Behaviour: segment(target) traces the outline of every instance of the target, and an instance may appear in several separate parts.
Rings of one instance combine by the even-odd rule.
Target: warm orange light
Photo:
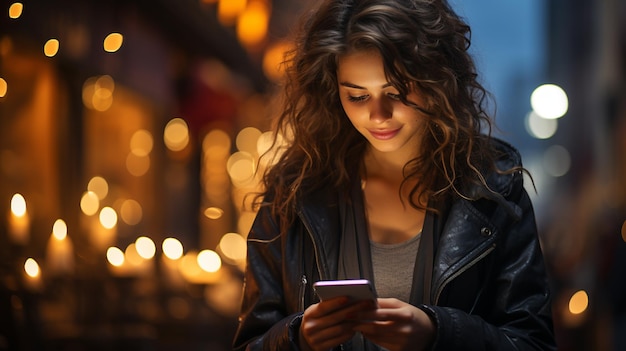
[[[9,7],[9,16],[11,19],[15,19],[19,18],[22,14],[23,10],[23,4],[18,2],[14,3]]]
[[[106,52],[114,52],[118,51],[121,47],[123,43],[123,35],[119,33],[110,33],[104,40],[103,47]]]
[[[6,81],[2,78],[0,78],[0,98],[5,97],[8,90],[8,85]]]
[[[255,172],[255,161],[252,155],[246,152],[240,152],[236,152],[230,156],[227,162],[227,170],[230,177],[235,186],[240,186],[245,185],[253,179]]]
[[[240,16],[237,22],[237,26],[236,30],[239,41],[246,46],[253,46],[262,42],[265,38],[267,34],[269,19],[269,9],[265,4],[258,1],[255,1],[250,3],[244,12]]]
[[[107,75],[96,77],[91,77],[85,81],[83,85],[82,96],[83,102],[86,107],[102,112],[109,109],[113,102],[113,94],[115,87],[115,83],[112,77]]]
[[[24,267],[24,269],[27,275],[34,278],[39,276],[40,274],[40,268],[38,263],[32,258],[28,258],[25,262]]]
[[[58,240],[64,240],[67,236],[67,226],[65,222],[61,219],[57,219],[53,225],[53,236]]]
[[[122,250],[116,247],[111,247],[107,249],[107,253],[106,254],[108,262],[112,265],[117,267],[121,266],[124,262],[125,259]]]
[[[126,224],[131,225],[135,225],[139,223],[142,219],[143,215],[143,211],[141,206],[136,200],[128,199],[123,202],[120,210],[120,214],[122,219]]]
[[[236,137],[236,144],[239,151],[243,151],[247,152],[251,154],[256,154],[257,150],[257,146],[258,140],[261,137],[262,133],[259,129],[252,127],[246,127],[239,132]]]
[[[212,273],[217,272],[221,267],[221,259],[215,251],[206,249],[208,250],[203,250],[199,252],[197,258],[197,262],[201,269],[207,272]]]
[[[217,7],[217,12],[219,21],[224,25],[231,25],[235,23],[237,17],[243,13],[246,8],[247,0],[219,0]]]
[[[271,45],[267,50],[264,55],[263,60],[263,70],[265,74],[270,80],[277,81],[283,76],[284,72],[282,63],[284,62],[286,53],[292,49],[292,44],[287,42],[278,42]]]
[[[204,154],[208,161],[220,159],[228,157],[231,149],[231,139],[229,135],[224,131],[219,129],[215,129],[207,133],[203,140],[202,147]]]
[[[18,193],[14,194],[11,200],[11,211],[15,216],[20,217],[25,216],[27,210],[25,198],[20,194]]]
[[[156,252],[156,246],[153,240],[145,236],[140,236],[142,237],[137,238],[135,242],[135,246],[138,253],[143,259],[150,259],[154,257]]]
[[[587,294],[584,290],[580,290],[573,294],[569,302],[569,311],[573,314],[580,314],[584,312],[588,307],[589,300]]]
[[[173,151],[181,151],[185,149],[189,142],[189,132],[187,124],[182,118],[174,118],[168,122],[164,130],[164,141],[167,148]]]
[[[97,213],[99,209],[100,203],[99,199],[95,192],[91,191],[87,191],[82,195],[80,203],[81,210],[86,216],[91,216]]]
[[[100,200],[104,199],[107,195],[109,190],[108,182],[102,177],[98,176],[95,176],[88,182],[87,189],[92,192],[95,193]]]
[[[145,156],[149,155],[153,148],[153,139],[152,135],[149,131],[141,129],[137,131],[133,134],[131,138],[130,143],[131,152],[137,156]]]
[[[221,208],[215,207],[210,207],[206,209],[205,208],[204,214],[207,218],[212,219],[217,219],[221,218],[224,212]]]
[[[125,261],[136,267],[142,265],[145,259],[140,255],[137,249],[136,243],[130,243],[126,248],[124,252],[124,255]]]
[[[162,244],[163,254],[170,259],[176,260],[182,257],[183,253],[183,246],[181,242],[177,239],[173,238],[166,238]]]
[[[129,173],[134,176],[138,177],[142,176],[146,174],[150,168],[150,156],[139,156],[132,152],[127,155],[126,162],[126,166]]]
[[[54,56],[58,53],[59,47],[59,42],[58,40],[53,38],[54,39],[50,39],[45,43],[44,48],[44,54],[49,57],[53,57]]]
[[[244,260],[246,257],[246,240],[242,236],[237,233],[226,233],[221,239],[219,243],[219,247],[222,253],[228,258],[232,260],[237,261]]]
[[[104,207],[100,212],[99,218],[100,222],[104,228],[109,229],[111,229],[116,226],[117,222],[117,214],[113,208],[109,207]]]

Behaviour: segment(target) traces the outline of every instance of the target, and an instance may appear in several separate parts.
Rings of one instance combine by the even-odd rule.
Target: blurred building
[[[550,80],[559,83],[568,93],[570,104],[568,115],[559,124],[559,130],[550,143],[562,146],[568,152],[560,158],[568,158],[569,172],[550,184],[550,205],[545,207],[543,230],[547,252],[557,298],[554,305],[555,320],[559,332],[559,343],[562,350],[626,350],[626,284],[624,279],[626,272],[626,186],[626,83],[626,3],[618,0],[588,1],[584,0],[568,1],[549,1],[549,58],[547,73]]]
[[[278,67],[278,55],[269,62],[263,56],[270,46],[271,31],[286,25],[285,20],[270,22],[271,1],[90,1],[56,0],[58,1],[3,2],[0,37],[0,208],[2,215],[0,235],[0,350],[129,350],[230,349],[240,297],[246,231],[252,216],[236,201],[251,182],[261,129],[268,129],[263,99],[274,71],[262,67]]]

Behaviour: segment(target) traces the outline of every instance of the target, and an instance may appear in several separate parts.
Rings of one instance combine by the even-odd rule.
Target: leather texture
[[[428,313],[438,326],[433,350],[555,350],[549,285],[531,202],[523,186],[522,173],[502,174],[494,172],[486,175],[487,183],[494,192],[478,187],[468,190],[477,200],[457,199],[447,205],[440,230],[436,235],[430,297],[431,304],[418,306]],[[248,254],[241,314],[233,346],[235,350],[298,350],[298,335],[303,309],[317,301],[312,288],[314,282],[321,279],[336,279],[341,227],[338,211],[338,193],[329,189],[313,193],[298,207],[298,218],[282,236],[276,221],[266,207],[260,208],[248,237]],[[502,154],[497,163],[500,170],[522,165],[520,156],[513,147],[499,140],[493,141]],[[343,345],[337,349],[349,350],[351,345]]]

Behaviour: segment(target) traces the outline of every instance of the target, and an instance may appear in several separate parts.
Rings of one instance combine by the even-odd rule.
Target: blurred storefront
[[[586,0],[567,1],[557,0],[548,2],[549,14],[548,30],[549,36],[547,75],[551,81],[559,82],[568,93],[570,104],[568,115],[559,125],[559,131],[550,143],[562,146],[568,153],[560,158],[568,158],[569,171],[549,186],[550,200],[545,209],[542,231],[545,239],[544,245],[557,294],[553,308],[561,350],[626,350],[626,212],[626,2],[617,0],[590,1]]]
[[[252,214],[241,205],[241,195],[253,182],[253,167],[258,157],[257,142],[267,125],[263,99],[269,83],[262,66],[269,26],[270,2],[260,1],[233,7],[235,2],[161,1],[55,1],[3,2],[0,38],[0,189],[2,224],[0,231],[0,350],[229,350],[238,311],[246,236]]]

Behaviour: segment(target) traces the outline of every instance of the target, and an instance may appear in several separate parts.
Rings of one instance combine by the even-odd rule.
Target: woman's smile
[[[341,56],[338,61],[337,71],[338,85],[341,103],[345,113],[355,128],[367,139],[371,146],[371,150],[406,160],[416,157],[419,153],[420,142],[426,120],[422,112],[412,106],[406,104],[402,101],[399,89],[388,81],[380,53],[374,49],[363,51],[354,51]],[[418,90],[411,90],[405,99],[416,105],[421,105],[423,98]]]
[[[401,126],[400,128],[394,129],[368,129],[369,133],[376,139],[381,140],[388,140],[393,138],[399,133],[402,128]]]

